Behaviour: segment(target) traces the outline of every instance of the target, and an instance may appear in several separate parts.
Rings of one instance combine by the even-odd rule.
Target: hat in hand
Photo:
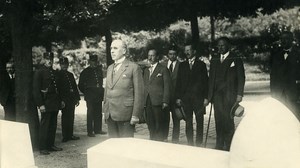
[[[235,115],[235,117],[241,117],[244,113],[244,107],[239,104],[240,103],[235,103],[231,109],[230,115],[232,119]]]
[[[96,55],[90,55],[89,58],[90,61],[98,61],[98,56]]]
[[[54,56],[53,52],[45,52],[43,55],[44,60],[45,59],[48,59],[53,60]]]
[[[176,107],[174,111],[177,118],[177,119],[181,120],[183,120],[181,119],[186,120],[186,117],[185,112],[182,106],[178,107]]]
[[[69,64],[68,58],[64,57],[62,57],[59,59],[59,63],[62,64]]]

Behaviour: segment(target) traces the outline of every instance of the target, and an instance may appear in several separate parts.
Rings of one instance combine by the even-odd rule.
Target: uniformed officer
[[[58,86],[58,79],[57,72],[52,68],[53,62],[53,53],[48,53],[44,53],[44,59],[42,63],[44,65],[34,74],[33,87],[33,93],[35,102],[38,107],[41,114],[39,141],[40,154],[45,155],[51,154],[48,151],[61,151],[62,149],[54,145],[57,125],[57,118],[58,112],[64,105],[61,99]]]
[[[64,57],[63,57],[59,59],[59,61],[61,69],[58,73],[59,79],[59,85],[61,97],[64,103],[65,103],[65,107],[62,110],[61,122],[62,128],[62,135],[63,137],[62,142],[66,142],[70,140],[76,140],[81,139],[78,137],[73,135],[74,117],[75,106],[79,105],[80,98],[76,82],[75,81],[74,75],[70,72],[68,72],[69,63],[68,58]]]
[[[87,106],[87,132],[89,137],[95,137],[95,134],[106,134],[106,132],[102,131],[102,103],[104,91],[103,86],[103,79],[102,66],[98,64],[98,56],[96,55],[90,55],[89,62],[90,66],[83,70],[80,75],[79,82],[78,86],[80,91],[84,94],[84,98],[86,102]]]

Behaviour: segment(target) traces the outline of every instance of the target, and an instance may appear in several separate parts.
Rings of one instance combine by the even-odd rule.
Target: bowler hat
[[[53,52],[45,52],[43,55],[44,60],[45,59],[48,59],[53,60],[54,56]]]
[[[235,103],[231,109],[230,115],[232,119],[235,115],[237,117],[241,117],[244,113],[244,107],[239,104],[240,103]]]
[[[96,55],[90,55],[89,58],[90,61],[98,61],[98,56]]]
[[[68,58],[64,57],[62,57],[59,59],[59,63],[62,64],[69,64]]]
[[[178,107],[176,107],[174,111],[177,118],[177,119],[182,120],[180,119],[186,120],[186,117],[185,112],[182,106]]]

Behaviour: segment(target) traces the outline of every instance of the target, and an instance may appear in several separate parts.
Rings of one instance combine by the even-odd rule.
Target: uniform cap
[[[90,55],[89,60],[92,61],[98,61],[98,56],[96,55]]]
[[[62,64],[69,64],[68,58],[64,57],[62,57],[59,59],[59,63]]]
[[[43,55],[44,60],[45,59],[48,59],[53,60],[54,56],[53,52],[45,52]]]

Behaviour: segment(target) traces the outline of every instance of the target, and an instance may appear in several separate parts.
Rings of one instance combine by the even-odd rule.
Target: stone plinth
[[[36,168],[34,161],[33,153],[31,144],[29,131],[28,124],[0,120],[0,167],[3,168]]]
[[[220,151],[183,145],[179,145],[168,143],[159,142],[147,140],[130,138],[120,138],[118,139],[110,139],[103,142],[89,149],[88,150],[88,167],[91,168],[101,167],[106,168],[152,168],[221,168],[225,168],[228,163],[229,152]]]

